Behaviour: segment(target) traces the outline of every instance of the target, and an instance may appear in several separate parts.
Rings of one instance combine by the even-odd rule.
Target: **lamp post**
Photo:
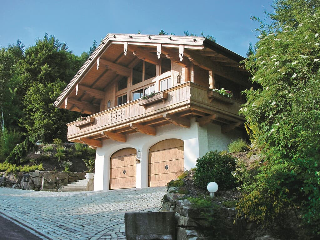
[[[214,197],[214,193],[217,192],[218,188],[218,184],[215,182],[210,182],[209,184],[208,182],[207,189],[210,193],[210,196],[213,198]]]

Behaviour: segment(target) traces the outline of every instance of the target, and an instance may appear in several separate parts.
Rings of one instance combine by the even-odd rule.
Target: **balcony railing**
[[[72,141],[73,139],[85,137],[90,137],[106,131],[110,131],[115,130],[120,127],[128,125],[135,122],[142,122],[147,119],[150,119],[156,115],[175,112],[176,113],[187,108],[198,108],[202,111],[213,111],[222,113],[226,115],[237,117],[240,105],[235,102],[232,104],[223,102],[216,99],[213,100],[208,97],[208,90],[202,86],[189,82],[187,82],[166,90],[154,96],[155,100],[153,103],[151,98],[148,103],[144,104],[143,99],[139,99],[110,109],[94,114],[85,119],[72,122],[68,124],[68,139]]]

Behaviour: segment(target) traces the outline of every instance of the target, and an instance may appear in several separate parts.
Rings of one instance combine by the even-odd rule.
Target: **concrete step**
[[[74,182],[60,188],[59,191],[64,192],[81,191],[87,191],[87,187],[89,180],[90,179],[82,179],[84,180],[80,180],[76,182]]]

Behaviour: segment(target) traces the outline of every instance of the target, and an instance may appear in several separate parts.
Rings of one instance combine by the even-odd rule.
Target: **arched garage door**
[[[130,148],[126,148],[118,151],[113,154],[110,159],[110,189],[128,188],[132,188],[136,187],[136,149]]]
[[[165,186],[169,182],[174,179],[181,174],[184,170],[184,141],[177,139],[167,139],[156,144],[152,146],[149,150],[149,163],[148,167],[149,171],[148,170],[149,186],[152,187],[161,186]]]

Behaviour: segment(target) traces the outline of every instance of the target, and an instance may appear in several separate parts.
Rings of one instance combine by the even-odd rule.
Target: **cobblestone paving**
[[[104,192],[42,192],[5,188],[0,188],[0,211],[9,217],[22,223],[29,228],[33,229],[44,235],[43,239],[61,239],[65,240],[86,239],[94,240],[105,239],[125,239],[125,231],[124,216],[125,212],[140,211],[158,211],[161,205],[161,200],[165,192],[165,187],[158,187],[156,188],[134,189],[117,190]]]

